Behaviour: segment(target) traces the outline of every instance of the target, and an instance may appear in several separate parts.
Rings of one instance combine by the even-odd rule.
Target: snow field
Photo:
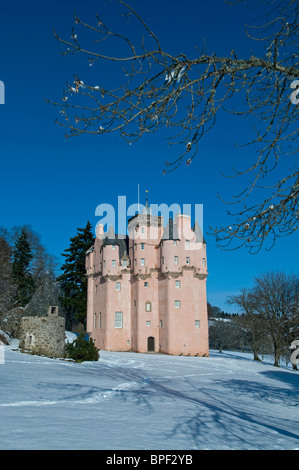
[[[171,356],[156,354],[143,354],[100,351],[100,361],[77,364],[69,361],[24,354],[17,349],[16,341],[5,347],[5,361],[0,367],[0,449],[55,449],[154,450],[231,450],[299,449],[299,418],[298,395],[299,373],[283,368],[276,368],[269,364],[253,362],[251,354],[211,351],[209,358]]]

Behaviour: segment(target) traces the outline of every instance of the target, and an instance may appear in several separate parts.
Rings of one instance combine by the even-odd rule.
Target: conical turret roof
[[[165,228],[162,236],[162,240],[180,240],[177,229],[177,224],[175,223],[174,222],[172,218],[170,217],[167,224]]]

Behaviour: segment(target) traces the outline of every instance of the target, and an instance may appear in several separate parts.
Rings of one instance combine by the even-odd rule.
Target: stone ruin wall
[[[52,357],[65,357],[65,319],[60,316],[44,316],[40,317],[36,316],[26,316],[21,319],[19,331],[19,347],[22,349],[31,351],[35,354],[44,355]]]

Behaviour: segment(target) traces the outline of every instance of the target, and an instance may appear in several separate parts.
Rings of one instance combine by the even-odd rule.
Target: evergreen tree
[[[31,263],[33,255],[28,239],[27,231],[24,227],[16,241],[15,246],[13,260],[12,271],[11,275],[15,285],[16,293],[15,299],[17,306],[25,307],[30,301],[35,289],[35,285],[34,280],[30,271]]]
[[[77,229],[77,235],[70,239],[70,245],[61,256],[65,256],[65,262],[61,268],[63,274],[57,279],[60,281],[63,293],[63,297],[60,299],[66,311],[66,328],[71,330],[74,319],[81,322],[85,325],[87,312],[87,281],[85,265],[85,257],[87,250],[94,244],[94,237],[92,233],[92,226],[88,221],[86,227]]]

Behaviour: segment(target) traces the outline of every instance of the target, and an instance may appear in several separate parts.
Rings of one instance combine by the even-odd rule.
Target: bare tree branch
[[[173,55],[163,49],[157,37],[135,10],[121,0],[119,4],[125,9],[124,15],[133,19],[144,29],[141,45],[134,45],[128,36],[113,32],[98,16],[96,25],[90,25],[75,16],[76,30],[72,30],[71,40],[65,40],[54,32],[58,41],[66,47],[64,54],[80,54],[86,56],[91,67],[99,60],[106,65],[112,62],[119,66],[119,86],[114,90],[100,83],[84,83],[79,75],[74,77],[74,82],[66,85],[62,102],[51,102],[61,107],[58,124],[65,129],[66,138],[84,134],[104,134],[117,132],[130,144],[141,138],[145,133],[152,133],[162,128],[167,128],[169,144],[179,146],[178,156],[172,162],[165,162],[164,173],[172,172],[184,163],[189,165],[198,153],[201,139],[216,125],[216,117],[227,111],[237,116],[254,117],[257,127],[256,136],[244,145],[252,146],[253,162],[245,169],[235,169],[232,178],[247,176],[249,180],[240,194],[236,195],[227,203],[237,205],[236,213],[227,212],[235,218],[233,224],[212,230],[220,247],[227,249],[234,249],[246,245],[251,252],[257,252],[268,238],[273,246],[277,237],[289,235],[298,229],[298,169],[294,168],[282,175],[269,188],[262,184],[269,173],[275,170],[282,159],[296,154],[298,150],[298,107],[290,99],[292,82],[299,77],[299,66],[297,54],[299,0],[271,0],[268,4],[267,14],[262,24],[246,27],[246,35],[264,46],[264,53],[259,56],[253,54],[247,58],[238,57],[233,49],[226,57],[220,57],[203,49],[194,59],[183,54]],[[253,205],[249,200],[254,189],[265,188],[265,200]],[[79,39],[80,31],[88,31],[93,39],[92,47],[84,47]],[[119,42],[119,56],[109,53],[110,40]]]

